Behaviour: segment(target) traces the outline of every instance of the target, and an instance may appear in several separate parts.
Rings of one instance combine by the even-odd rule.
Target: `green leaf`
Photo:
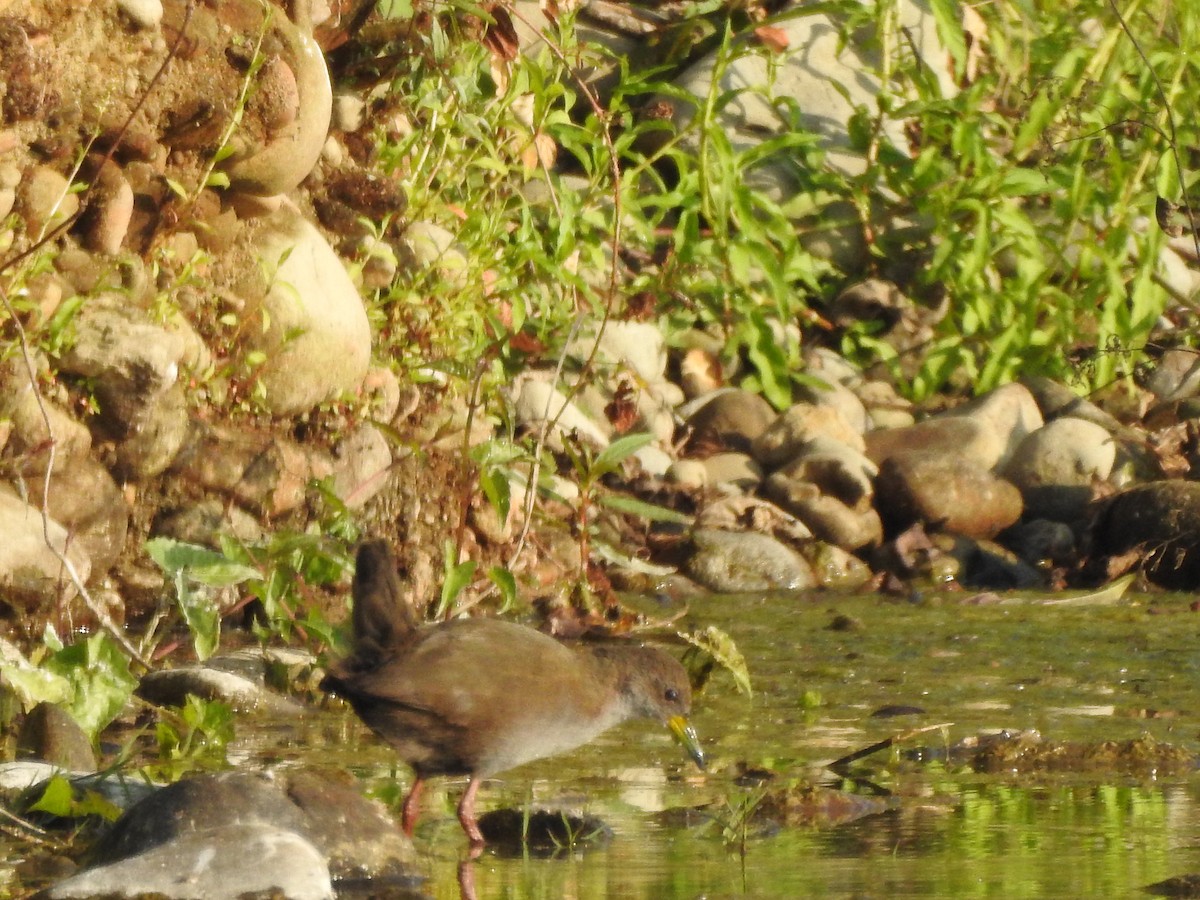
[[[678,632],[681,638],[699,650],[709,655],[732,675],[739,690],[748,696],[752,696],[752,691],[749,673],[745,660],[732,638],[722,630],[712,625],[702,630],[694,632]]]
[[[654,439],[654,435],[647,433],[638,433],[623,436],[612,442],[597,455],[590,468],[590,475],[594,478],[616,470],[620,463],[632,455],[638,450],[652,443]]]
[[[169,575],[186,571],[190,580],[213,587],[227,587],[263,577],[258,569],[231,560],[222,554],[207,548],[166,538],[156,538],[146,542],[146,549],[151,558]]]
[[[930,7],[933,13],[938,34],[943,45],[954,60],[955,73],[960,79],[965,71],[967,57],[967,45],[961,22],[962,12],[958,0],[930,0]]]
[[[47,670],[65,679],[74,689],[64,708],[92,739],[121,713],[137,685],[137,679],[129,672],[129,660],[118,645],[106,634],[98,633],[62,649],[47,659],[45,666]]]
[[[616,511],[642,517],[650,521],[686,525],[691,525],[695,518],[678,511],[644,501],[627,495],[611,493],[604,493],[599,498],[600,504]]]
[[[66,777],[55,775],[47,781],[39,799],[29,807],[30,811],[44,812],[50,815],[65,818],[71,817],[74,801],[72,786]]]
[[[500,591],[503,599],[503,609],[507,610],[516,604],[518,600],[518,591],[516,579],[512,571],[506,567],[494,566],[488,569],[488,577],[497,587]]]
[[[452,562],[456,553],[456,548],[452,541],[446,541],[445,548],[444,579],[439,606],[438,617],[442,617],[453,606],[454,602],[463,589],[470,584],[478,564],[474,560],[468,560],[456,564]]]

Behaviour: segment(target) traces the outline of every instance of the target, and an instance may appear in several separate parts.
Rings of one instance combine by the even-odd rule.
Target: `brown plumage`
[[[380,541],[360,547],[355,578],[355,653],[327,675],[321,687],[346,699],[365,723],[393,747],[414,770],[416,777],[403,806],[403,827],[411,835],[417,816],[422,780],[437,775],[470,775],[470,782],[459,806],[459,819],[476,853],[483,843],[474,814],[474,799],[482,779],[526,762],[574,749],[621,722],[642,716],[666,723],[700,766],[704,761],[694,732],[686,722],[692,698],[686,672],[677,660],[658,649],[621,643],[565,645],[532,628],[494,619],[464,619],[420,627],[394,606],[401,597],[390,550]]]

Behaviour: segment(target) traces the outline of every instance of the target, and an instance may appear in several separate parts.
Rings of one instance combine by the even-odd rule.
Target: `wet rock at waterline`
[[[190,832],[130,857],[89,868],[64,880],[37,895],[45,900],[70,900],[101,897],[116,898],[141,898],[152,896],[169,900],[237,900],[249,896],[285,897],[289,900],[330,900],[334,897],[330,872],[319,850],[299,833],[267,825],[233,824]]]
[[[687,574],[696,581],[711,590],[724,593],[782,590],[795,590],[813,587],[817,583],[810,566],[794,551],[769,535],[698,528],[692,535],[693,551],[685,566]]]
[[[1119,572],[1133,565],[1143,568],[1150,579],[1159,585],[1176,590],[1200,590],[1200,483],[1192,481],[1157,481],[1128,489],[1108,499],[1098,513],[1091,533],[1096,555],[1110,557],[1110,568]]]
[[[76,772],[95,772],[97,765],[97,759],[90,740],[73,718],[60,707],[42,701],[26,714],[21,724],[17,742],[17,753],[19,757],[39,759],[66,770]]]
[[[328,896],[326,887],[316,894],[293,894],[279,882],[296,865],[312,880],[288,884],[328,886],[329,878],[410,878],[415,857],[411,844],[377,803],[365,800],[354,789],[302,772],[270,776],[233,772],[193,776],[161,789],[129,808],[92,850],[95,867],[52,888],[48,896],[81,897],[86,887],[99,885],[98,890],[121,890],[120,897],[162,891],[172,877],[191,892],[167,894],[171,896],[239,897],[252,890],[282,889],[285,896]],[[243,842],[270,856],[259,865],[244,858],[238,848]],[[228,885],[221,878],[246,878],[252,868],[258,882],[243,881]]]

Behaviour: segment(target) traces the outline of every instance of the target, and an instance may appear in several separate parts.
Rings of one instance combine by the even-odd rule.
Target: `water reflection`
[[[942,751],[965,737],[994,729],[1036,730],[1049,740],[1094,743],[1143,737],[1195,750],[1200,666],[1186,597],[1091,611],[1027,606],[961,607],[948,600],[914,605],[867,599],[834,601],[823,597],[708,598],[692,610],[698,621],[717,624],[732,634],[751,666],[755,697],[737,695],[729,678],[717,678],[697,701],[694,722],[711,757],[710,774],[701,777],[666,738],[632,725],[574,753],[516,770],[487,788],[490,807],[569,806],[600,817],[612,828],[612,839],[597,846],[566,848],[549,858],[507,857],[489,849],[471,867],[461,867],[466,847],[453,817],[453,784],[427,808],[428,821],[416,834],[432,897],[458,897],[469,887],[478,898],[914,897],[1111,897],[1139,895],[1147,884],[1200,869],[1198,787],[1190,772],[1125,771],[972,773]],[[893,810],[834,828],[758,819],[753,814],[765,791],[804,780],[845,787],[822,763],[895,734],[944,721],[951,726],[902,743],[905,751],[924,744],[930,752],[916,763],[895,748],[855,762],[855,773],[889,790]],[[363,733],[349,743],[365,785],[386,796],[395,794],[394,763]],[[748,766],[775,774],[768,786],[741,786],[738,775]],[[872,718],[871,712],[888,705],[914,707],[900,717]],[[827,627],[841,613],[862,624],[852,632]],[[698,811],[687,818],[670,812],[685,808]]]

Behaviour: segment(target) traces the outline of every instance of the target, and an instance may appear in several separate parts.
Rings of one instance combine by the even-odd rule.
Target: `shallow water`
[[[1035,729],[1048,739],[1095,743],[1147,737],[1196,751],[1200,655],[1189,597],[1144,598],[1115,607],[1064,608],[1027,601],[964,606],[960,596],[912,602],[816,596],[709,598],[692,602],[692,618],[728,630],[747,659],[754,685],[753,699],[737,693],[729,676],[720,673],[697,699],[693,720],[710,756],[710,771],[702,775],[652,723],[630,723],[586,748],[507,773],[482,791],[479,810],[536,805],[575,806],[604,820],[614,832],[609,842],[544,858],[507,857],[490,850],[469,868],[479,898],[962,897],[1119,897],[1139,894],[1146,884],[1200,870],[1200,780],[1190,772],[1163,775],[1150,770],[977,775],[952,764],[910,762],[904,753],[923,747],[935,759],[948,744],[984,731]],[[736,784],[738,765],[770,769],[776,786],[793,779],[844,785],[823,763],[916,727],[951,723],[857,762],[853,772],[889,792],[890,811],[837,827],[745,821],[764,789]],[[449,782],[428,793],[416,841],[432,897],[457,897],[465,842],[452,813],[462,783]],[[394,798],[410,777],[366,732],[336,719],[367,789]],[[872,718],[871,711],[897,703],[924,711],[895,718]],[[704,808],[688,825],[668,810]],[[838,615],[852,617],[851,631],[830,628]]]

